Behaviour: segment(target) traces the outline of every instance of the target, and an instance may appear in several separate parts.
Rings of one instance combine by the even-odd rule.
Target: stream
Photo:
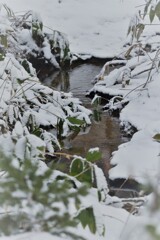
[[[79,155],[84,157],[90,148],[99,147],[102,154],[102,159],[96,163],[103,171],[106,178],[108,179],[108,172],[111,167],[110,163],[110,159],[114,151],[117,150],[119,145],[130,140],[126,137],[124,137],[120,128],[120,124],[118,118],[113,117],[109,115],[109,113],[102,111],[100,121],[93,120],[92,124],[83,134],[82,132],[74,138],[68,138],[64,140],[64,147],[63,152],[73,155]],[[54,88],[61,91],[68,92],[72,91],[74,97],[78,97],[86,108],[92,109],[91,103],[91,99],[86,97],[86,91],[93,87],[92,86],[91,82],[94,78],[100,71],[103,65],[101,61],[101,64],[97,63],[85,63],[65,71],[56,72],[52,75],[43,79],[43,84]],[[128,185],[126,182],[124,188],[128,190],[122,192],[122,197],[128,193],[126,197],[131,196],[131,192],[136,191],[135,185],[129,182]],[[125,180],[124,179],[120,180],[110,181],[113,188],[118,189],[122,185]]]

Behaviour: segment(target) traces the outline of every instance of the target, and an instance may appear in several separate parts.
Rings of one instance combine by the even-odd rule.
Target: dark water
[[[71,91],[75,95],[73,96],[78,97],[84,102],[87,100],[88,104],[89,103],[91,102],[85,98],[86,91],[90,89],[90,88],[94,86],[91,84],[91,80],[98,74],[102,67],[102,65],[87,64],[83,64],[81,65],[69,70],[57,72],[45,79],[43,82],[46,85],[51,86],[61,91],[67,92]]]
[[[86,129],[85,132],[82,132],[78,135],[70,135],[63,143],[64,147],[62,151],[63,152],[73,155],[79,155],[84,157],[90,148],[99,147],[102,154],[102,159],[96,164],[103,169],[104,174],[109,182],[110,186],[111,194],[121,197],[137,197],[139,190],[139,185],[132,179],[128,180],[124,179],[116,179],[112,181],[108,179],[108,172],[111,167],[110,162],[111,157],[113,152],[118,149],[119,145],[129,140],[128,138],[123,136],[120,128],[120,124],[118,118],[111,117],[107,112],[101,111],[101,120],[97,122],[93,118],[91,126]],[[103,65],[102,63],[96,63],[90,63],[82,64],[69,70],[57,72],[50,76],[43,79],[44,84],[61,91],[67,92],[71,91],[73,93],[74,97],[78,97],[86,107],[92,109],[91,100],[85,96],[87,91],[93,86],[91,82],[101,69]],[[57,162],[61,163],[65,162],[65,167],[67,159],[60,158]]]
[[[75,137],[71,136],[64,140],[64,147],[63,151],[72,155],[77,154],[75,155],[85,156],[87,152],[90,148],[98,147],[102,153],[102,160],[97,163],[103,170],[106,177],[108,177],[108,171],[110,168],[110,159],[113,151],[117,150],[118,146],[129,139],[124,138],[121,133],[118,119],[110,116],[107,112],[102,112],[101,116],[101,120],[98,122],[93,119],[92,125],[84,132],[82,132],[74,138]],[[58,72],[43,81],[46,85],[51,86],[58,90],[69,92],[69,91],[73,92],[74,96],[79,98],[87,108],[91,108],[91,100],[85,97],[86,91],[90,89],[93,86],[91,82],[101,69],[103,65],[91,64],[87,63],[76,67],[68,71]]]

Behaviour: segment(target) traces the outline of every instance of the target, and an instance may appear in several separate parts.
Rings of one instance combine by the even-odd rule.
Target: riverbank
[[[105,108],[111,111],[118,111],[121,124],[128,133],[133,127],[137,130],[130,142],[120,145],[118,151],[114,152],[112,157],[111,162],[115,167],[111,169],[109,175],[111,179],[120,178],[128,179],[132,178],[139,182],[139,183],[146,184],[150,181],[156,181],[159,174],[159,139],[155,139],[155,135],[160,133],[160,125],[159,118],[160,120],[159,101],[159,72],[158,68],[159,60],[158,56],[159,56],[158,44],[153,46],[152,52],[146,52],[144,51],[142,55],[138,55],[127,60],[125,66],[116,69],[107,74],[104,70],[109,64],[108,62],[98,76],[99,80],[90,91],[90,94],[97,93],[109,96],[109,101]],[[154,45],[155,34],[150,39],[150,44],[153,40]],[[145,48],[146,41],[141,49]]]

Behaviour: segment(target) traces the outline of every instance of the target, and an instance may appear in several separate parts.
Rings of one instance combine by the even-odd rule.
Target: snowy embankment
[[[146,27],[140,39],[141,44],[137,43],[136,42],[133,48],[129,45],[123,48],[125,53],[129,53],[130,56],[128,60],[119,60],[119,64],[125,65],[112,71],[107,75],[107,69],[109,65],[116,64],[116,61],[106,63],[101,72],[97,76],[95,81],[99,80],[95,85],[91,91],[98,92],[112,96],[114,96],[106,107],[112,110],[120,109],[120,118],[121,124],[128,132],[131,128],[131,126],[135,127],[137,131],[133,136],[130,142],[120,145],[118,151],[114,152],[111,161],[112,165],[117,165],[111,169],[109,174],[111,179],[119,178],[134,179],[139,182],[145,184],[152,180],[157,180],[160,171],[159,164],[160,158],[159,160],[160,148],[159,139],[154,139],[155,135],[160,133],[160,113],[159,104],[160,106],[159,89],[160,84],[159,80],[160,76],[159,71],[159,31],[156,26],[152,26]],[[150,47],[150,52],[146,51],[147,47]],[[145,23],[149,23],[149,19],[146,19]]]

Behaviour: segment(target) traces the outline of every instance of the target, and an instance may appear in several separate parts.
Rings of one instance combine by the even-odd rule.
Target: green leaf
[[[136,37],[137,27],[138,26],[132,26],[132,31],[133,37]]]
[[[156,16],[159,18],[160,21],[160,0],[156,6],[155,11]]]
[[[42,131],[39,127],[35,127],[33,130],[32,134],[38,136],[36,137],[40,137],[42,132]]]
[[[81,173],[81,171],[82,173],[84,168],[82,160],[79,158],[73,160],[70,168],[70,172],[72,176],[75,176]]]
[[[96,150],[91,151],[93,150],[89,150],[86,156],[87,161],[92,162],[94,162],[100,160],[102,156],[98,149],[94,149]]]
[[[22,65],[26,71],[30,74],[30,70],[29,63],[26,59],[24,59],[21,64],[22,64]]]
[[[56,181],[64,181],[69,183],[67,184],[69,184],[74,188],[76,189],[77,187],[76,183],[71,179],[66,176],[60,175],[59,174],[56,178]],[[76,200],[77,200],[77,199],[76,198]]]
[[[6,49],[8,47],[7,36],[8,35],[5,35],[1,34],[0,37],[0,41],[1,45],[3,45]]]
[[[132,29],[130,25],[127,32],[127,37],[129,35]]]
[[[152,239],[159,240],[160,239],[160,235],[157,233],[156,228],[154,225],[147,225],[146,227],[148,231],[152,237]]]
[[[4,48],[0,48],[0,61],[3,61],[5,57],[5,49]]]
[[[93,182],[93,170],[92,166],[91,166],[87,163],[86,162],[85,168],[82,174],[78,177],[77,178],[79,181],[84,182],[88,184],[90,185],[88,186],[92,186]]]
[[[79,125],[83,125],[85,122],[82,120],[78,119],[74,117],[69,117],[67,118],[70,123],[72,124]]]
[[[159,133],[153,136],[154,141],[155,140],[158,142],[160,142],[160,133]]]
[[[156,12],[152,6],[150,9],[149,16],[151,24],[152,23],[154,19]]]
[[[15,17],[15,15],[13,11],[5,4],[3,4],[3,6],[5,9],[7,13],[8,17]]]
[[[126,85],[129,85],[130,83],[130,79],[126,80]]]
[[[87,225],[88,223],[88,220],[87,209],[85,209],[81,211],[77,217],[80,221],[84,229]]]
[[[39,22],[39,25],[42,32],[43,29],[43,23],[41,22]]]
[[[64,120],[60,118],[59,120],[58,118],[57,125],[57,137],[60,139],[62,139],[63,132],[63,128]]]
[[[99,190],[97,190],[98,198],[99,202],[101,202],[102,198],[101,191]]]
[[[91,166],[88,162],[84,161],[83,163],[83,160],[79,158],[77,158],[73,160],[70,167],[70,173],[71,175],[76,177],[79,181],[84,182],[88,184],[90,185],[88,186],[92,186],[93,180],[93,169],[92,164]]]
[[[17,82],[20,86],[23,82],[24,84],[24,81],[18,78],[17,77]]]
[[[94,108],[93,113],[94,120],[98,122],[101,121],[101,116],[102,112],[99,111],[95,109]]]
[[[105,225],[103,223],[102,228],[102,234],[100,235],[105,236]]]
[[[95,95],[95,96],[92,101],[92,105],[95,107],[98,107],[101,103],[101,96]]]
[[[3,61],[5,57],[1,52],[0,55],[0,61]]]
[[[95,234],[97,229],[96,227],[96,223],[94,214],[93,209],[92,207],[88,207],[88,208],[82,210],[77,217],[77,219],[79,219],[84,229],[87,225],[88,226],[91,232]]]
[[[151,4],[152,0],[149,0],[146,4],[144,9],[144,13],[143,20],[144,18],[147,14],[149,5]]]
[[[144,29],[144,24],[139,24],[137,27],[137,29],[136,36],[137,39],[138,41]]]
[[[45,147],[43,146],[37,146],[37,149],[42,152],[46,151],[45,150]]]

